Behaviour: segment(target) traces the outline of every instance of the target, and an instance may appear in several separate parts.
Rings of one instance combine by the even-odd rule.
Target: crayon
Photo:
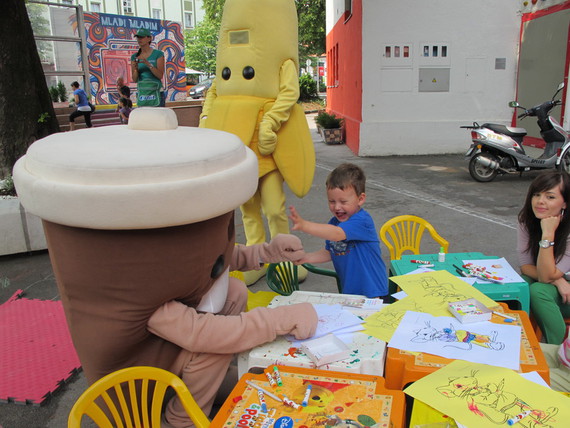
[[[283,385],[282,380],[280,375],[279,370],[277,366],[275,366],[273,367],[275,379],[279,387]]]
[[[305,407],[309,404],[308,403],[312,389],[312,385],[309,383],[307,386],[301,406]]]
[[[510,426],[513,425],[518,422],[532,413],[532,411],[531,410],[527,410],[507,420],[507,424]]]

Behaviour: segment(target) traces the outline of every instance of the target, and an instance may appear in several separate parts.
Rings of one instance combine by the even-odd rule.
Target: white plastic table
[[[238,372],[240,377],[249,371],[256,368],[263,369],[271,365],[280,365],[338,371],[343,372],[383,376],[386,350],[386,343],[379,339],[357,331],[354,336],[352,344],[347,345],[351,350],[349,358],[318,367],[303,353],[297,348],[293,348],[291,343],[281,335],[273,342],[261,345],[238,355]],[[365,296],[303,291],[295,291],[289,296],[276,296],[267,307],[273,307],[305,302],[327,304],[341,304],[349,300],[362,300]],[[374,312],[353,308],[348,309],[356,315],[365,317]]]

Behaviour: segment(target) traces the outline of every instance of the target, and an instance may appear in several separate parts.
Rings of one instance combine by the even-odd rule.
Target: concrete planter
[[[47,249],[43,228],[40,218],[34,215],[27,213],[21,205],[18,198],[7,198],[5,199],[0,199],[0,235],[2,238],[0,241],[0,256]]]

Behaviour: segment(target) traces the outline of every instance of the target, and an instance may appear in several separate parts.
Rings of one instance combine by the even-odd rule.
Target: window
[[[185,0],[184,3],[184,24],[185,28],[192,28],[194,27],[193,16],[193,1],[189,0]]]
[[[123,14],[128,15],[133,15],[132,1],[130,0],[122,0],[123,10]]]
[[[60,2],[63,4],[72,5],[73,5],[73,0],[61,0]]]
[[[335,44],[332,49],[329,50],[327,56],[328,69],[327,78],[329,87],[334,87],[338,86],[338,44]]]
[[[101,4],[97,2],[91,2],[90,5],[90,11],[93,12],[101,12]]]
[[[422,48],[423,48],[421,56],[425,57],[438,58],[446,58],[448,55],[448,45],[442,44],[434,44],[432,45],[423,45]]]
[[[395,65],[391,63],[393,63],[395,58],[402,59],[406,62],[410,59],[411,50],[411,46],[408,44],[401,44],[397,45],[384,45],[384,51],[383,55],[385,59],[391,59],[388,65]]]
[[[152,17],[155,19],[162,19],[162,13],[161,9],[153,8],[152,11]]]
[[[192,28],[194,27],[192,17],[192,13],[190,12],[184,12],[184,24],[185,28]]]

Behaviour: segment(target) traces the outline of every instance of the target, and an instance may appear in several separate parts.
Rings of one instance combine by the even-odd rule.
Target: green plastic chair
[[[298,266],[291,262],[283,262],[277,263],[269,264],[266,274],[266,282],[270,289],[278,293],[278,294],[287,296],[292,294],[294,291],[299,290],[298,271]],[[337,284],[338,292],[342,294],[342,287],[340,280],[335,271],[317,267],[311,264],[305,264],[301,265],[310,272],[335,278]]]

